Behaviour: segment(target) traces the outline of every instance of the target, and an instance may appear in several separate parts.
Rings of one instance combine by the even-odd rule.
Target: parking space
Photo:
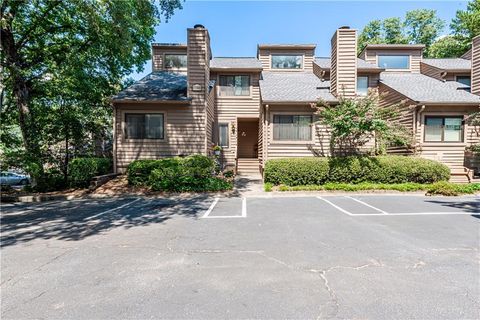
[[[62,319],[109,318],[212,318],[397,319],[479,319],[480,273],[478,258],[480,238],[479,198],[475,196],[453,198],[394,195],[324,195],[317,197],[221,198],[202,196],[191,197],[94,199],[2,206],[1,233],[2,256],[1,319],[36,318]]]

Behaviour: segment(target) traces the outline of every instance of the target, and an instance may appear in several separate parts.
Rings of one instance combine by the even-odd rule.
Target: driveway
[[[1,304],[1,319],[37,318],[64,319],[184,318],[220,319],[229,318],[390,319],[480,319],[480,267],[479,263],[480,197],[457,197],[453,198],[393,195],[356,195],[347,196],[244,198],[218,198],[202,197],[165,199],[123,198],[12,205],[2,205]]]

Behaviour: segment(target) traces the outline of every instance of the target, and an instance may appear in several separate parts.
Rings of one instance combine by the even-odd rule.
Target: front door
[[[237,148],[237,158],[258,158],[258,135],[259,119],[257,118],[255,119],[238,119],[238,135],[237,139],[238,143]]]

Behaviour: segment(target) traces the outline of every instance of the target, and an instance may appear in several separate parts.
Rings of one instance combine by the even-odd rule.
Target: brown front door
[[[256,119],[238,119],[238,131],[237,158],[258,158],[258,130],[259,122],[258,118]]]

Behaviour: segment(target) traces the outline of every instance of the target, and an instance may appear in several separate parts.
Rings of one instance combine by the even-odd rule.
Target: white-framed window
[[[229,147],[229,127],[228,123],[219,123],[218,126],[218,145],[222,147]]]
[[[302,69],[303,67],[303,55],[295,54],[272,54],[271,57],[271,68],[274,69]]]
[[[164,140],[164,114],[160,113],[125,113],[125,135],[126,139],[147,139]]]
[[[312,138],[312,122],[313,118],[312,115],[289,115],[277,114],[273,116],[273,140],[298,141],[310,141]]]
[[[378,65],[380,68],[389,69],[397,69],[402,70],[411,68],[410,67],[410,56],[408,55],[378,55]]]
[[[219,75],[219,96],[250,96],[250,75]]]
[[[463,142],[463,116],[425,116],[424,142]]]
[[[186,69],[187,67],[187,54],[169,54],[169,53],[164,55],[164,68],[167,69]]]
[[[357,79],[357,86],[356,93],[363,96],[367,95],[368,91],[369,76],[358,76]]]

